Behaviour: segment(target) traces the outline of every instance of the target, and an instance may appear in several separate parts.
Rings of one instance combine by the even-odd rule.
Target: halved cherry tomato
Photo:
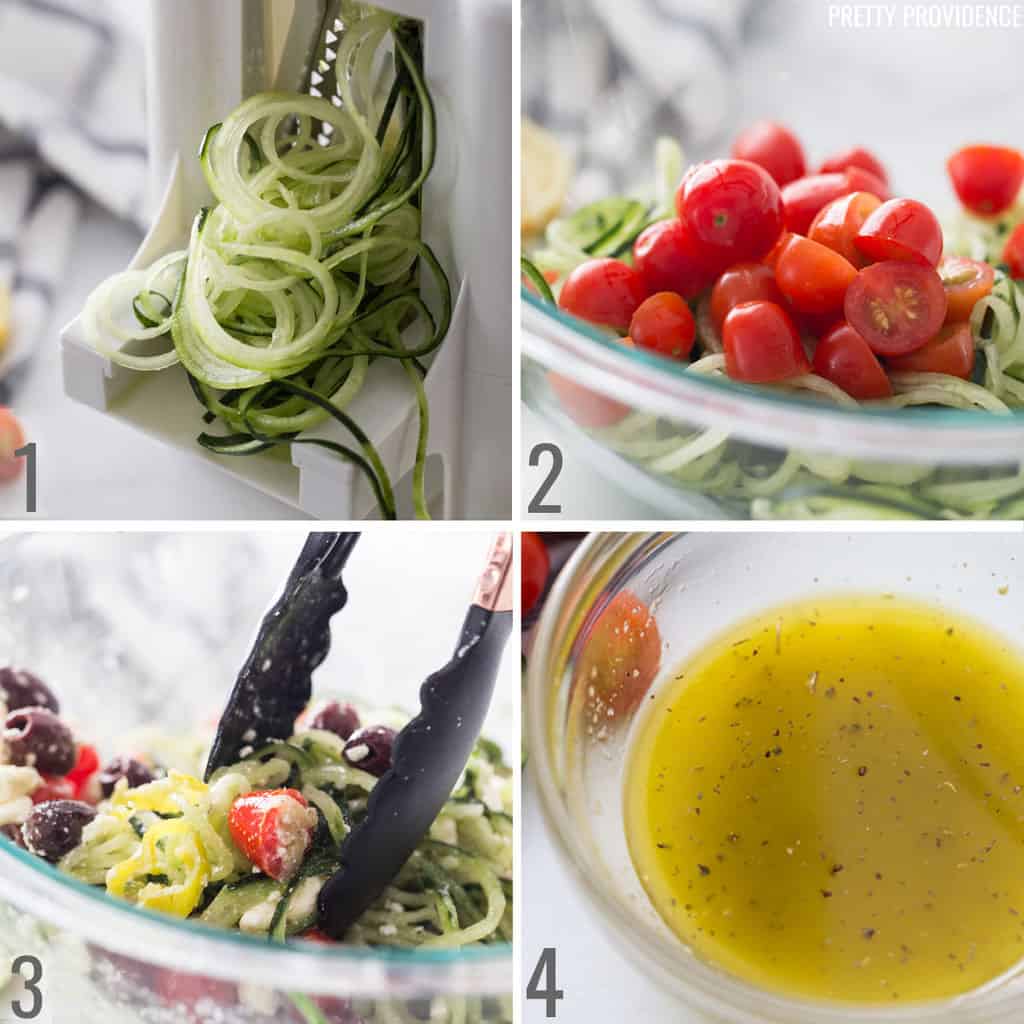
[[[1002,256],[1004,261],[1008,266],[1011,277],[1015,279],[1024,279],[1024,223],[1017,226],[1009,237],[1004,247]]]
[[[871,152],[862,147],[853,147],[835,154],[824,161],[819,169],[819,173],[843,172],[853,168],[858,168],[868,172],[876,177],[888,187],[888,175],[883,165]]]
[[[1013,148],[988,145],[973,145],[958,150],[947,160],[947,169],[956,192],[962,204],[970,211],[985,216],[998,214],[1011,206],[1017,197],[1024,182],[1024,154]]]
[[[900,261],[884,261],[863,269],[848,289],[844,306],[847,321],[864,337],[872,351],[881,356],[901,356],[919,349],[937,334],[945,318],[947,305],[946,294],[937,270],[923,263]]]
[[[546,586],[550,567],[550,561],[546,547],[542,538],[537,532],[523,532],[521,536],[522,548],[521,583],[521,611],[524,616],[530,612],[542,595]]]
[[[842,310],[846,291],[857,275],[857,269],[840,254],[816,241],[796,235],[780,256],[776,268],[776,280],[781,291],[795,309],[801,312],[818,314],[837,313]]]
[[[993,268],[987,263],[959,257],[947,257],[939,267],[939,273],[947,295],[946,323],[968,320],[977,301],[991,293],[994,283],[995,273]]]
[[[99,757],[95,747],[88,744],[80,744],[78,748],[77,760],[75,765],[65,778],[74,786],[74,799],[80,800],[89,795],[87,791],[90,781],[100,767]]]
[[[892,386],[881,364],[861,335],[844,320],[821,338],[815,351],[812,366],[815,373],[827,379],[858,400],[867,400],[887,397],[892,394]]]
[[[635,269],[617,259],[603,258],[588,261],[572,271],[562,288],[559,298],[559,305],[564,311],[589,322],[622,330],[626,330],[635,311],[647,296],[647,289],[641,276]]]
[[[765,256],[761,262],[774,270],[777,265],[778,259],[782,252],[794,236],[792,232],[784,230],[772,250]]]
[[[638,237],[633,248],[634,266],[644,280],[648,295],[670,290],[687,298],[693,298],[710,285],[715,276],[715,271],[704,264],[698,253],[698,247],[688,229],[676,218],[649,225]]]
[[[859,268],[867,264],[867,259],[855,245],[854,240],[866,220],[882,203],[877,196],[867,192],[853,192],[829,203],[817,214],[808,233],[808,237],[840,254],[854,266]]]
[[[614,425],[622,420],[632,411],[630,406],[590,389],[570,378],[549,370],[547,380],[559,403],[574,422],[587,429],[596,429]],[[617,340],[619,344],[629,348],[635,348],[631,338],[627,337]]]
[[[772,268],[763,263],[739,263],[720,276],[711,293],[710,306],[711,317],[720,334],[725,318],[731,309],[743,303],[760,300],[783,304],[785,300],[776,282]]]
[[[0,406],[0,483],[12,481],[18,478],[24,470],[24,458],[14,456],[14,452],[24,447],[26,443],[26,438],[22,426],[11,410]]]
[[[901,198],[887,201],[877,208],[865,221],[854,240],[856,246],[866,256],[873,261],[896,260],[919,261],[936,267],[942,255],[943,239],[941,227],[936,217],[928,207],[916,200]]]
[[[660,292],[646,299],[637,310],[630,323],[630,337],[637,347],[679,360],[686,359],[693,347],[696,333],[693,315],[685,300],[674,292]]]
[[[892,371],[939,373],[969,379],[973,372],[975,361],[975,347],[971,327],[965,322],[947,324],[941,329],[937,336],[915,351],[906,355],[888,359],[888,365]]]
[[[575,678],[602,717],[602,725],[615,726],[615,716],[623,716],[640,704],[656,677],[661,661],[661,638],[657,623],[646,604],[632,591],[625,590],[618,593],[600,614],[585,639],[575,672]]]
[[[707,263],[722,269],[732,263],[760,260],[770,251],[778,239],[783,227],[783,210],[779,189],[773,178],[760,166],[744,160],[713,160],[696,166],[687,173],[677,192],[676,201],[679,218],[690,231],[698,246],[698,252]]]
[[[737,306],[726,316],[723,327],[723,341],[728,375],[734,379],[754,383],[768,383],[783,380],[809,372],[810,366],[796,327],[791,317],[780,305],[770,302],[756,301]]]
[[[806,172],[806,161],[802,147],[797,137],[780,123],[769,121],[759,121],[741,132],[733,144],[731,155],[736,158],[754,163],[765,169],[772,177],[780,188],[791,181],[803,176]]]

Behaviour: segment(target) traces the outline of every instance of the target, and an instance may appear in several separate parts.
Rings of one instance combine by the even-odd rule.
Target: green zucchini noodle
[[[150,268],[118,274],[100,285],[87,302],[82,320],[88,342],[114,363],[138,371],[160,371],[181,363],[208,424],[220,422],[227,434],[201,433],[198,442],[219,455],[245,455],[292,443],[317,443],[354,462],[370,478],[386,519],[396,515],[388,474],[369,441],[344,413],[364,388],[376,360],[399,360],[411,380],[422,429],[414,476],[414,504],[418,517],[427,517],[423,472],[426,455],[426,402],[420,379],[448,331],[452,313],[451,287],[439,261],[420,237],[420,195],[436,156],[435,110],[423,76],[418,30],[409,22],[347,3],[344,29],[337,44],[338,104],[312,95],[267,92],[250,97],[205,137],[200,154],[204,175],[217,204],[197,214],[186,249],[163,257]],[[330,441],[300,437],[333,418],[357,438],[363,453]],[[421,297],[422,276],[433,280],[434,309]]]
[[[797,450],[781,451],[731,439],[727,432],[695,426],[634,410],[614,425],[586,429],[591,438],[646,471],[673,484],[717,499],[737,514],[757,518],[940,518],[949,519],[1016,518],[1024,505],[1024,463],[1004,467],[960,468],[866,460]],[[779,393],[799,394],[844,408],[884,409],[926,406],[985,411],[1002,417],[1024,408],[1024,285],[997,269],[993,292],[976,304],[969,322],[979,357],[974,381],[933,373],[892,373],[893,396],[862,403],[820,376],[808,374],[768,388]],[[594,257],[614,256],[630,263],[633,241],[648,224],[675,215],[671,197],[682,173],[683,154],[675,142],[663,138],[657,145],[655,197],[649,200],[612,197],[598,201],[550,224],[542,244],[525,261],[529,276],[559,275],[549,289],[554,302],[568,273]],[[998,263],[1007,232],[1024,216],[1024,208],[1018,207],[993,222],[965,216],[946,235],[946,252]],[[722,340],[712,320],[708,295],[696,301],[695,315],[699,356],[685,369],[692,374],[725,377]]]
[[[332,733],[311,729],[257,751],[236,765],[218,770],[205,785],[195,773],[172,769],[166,777],[131,790],[123,779],[84,831],[81,843],[61,860],[59,868],[79,880],[146,907],[283,942],[315,925],[319,890],[340,865],[338,849],[351,828],[360,821],[377,778],[347,762],[342,755],[345,742]],[[481,739],[470,759],[459,785],[394,881],[347,933],[346,945],[445,949],[512,941],[512,775],[495,744]],[[319,818],[314,840],[296,876],[280,883],[255,870],[232,840],[227,818],[234,800],[249,792],[284,788],[299,790]]]

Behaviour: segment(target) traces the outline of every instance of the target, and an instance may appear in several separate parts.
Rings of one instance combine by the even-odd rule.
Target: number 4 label
[[[527,985],[526,994],[528,1000],[545,1000],[545,1016],[551,1020],[557,1016],[557,1002],[565,998],[563,990],[557,988],[556,971],[556,950],[552,947],[544,948]],[[542,980],[545,987],[541,988]]]

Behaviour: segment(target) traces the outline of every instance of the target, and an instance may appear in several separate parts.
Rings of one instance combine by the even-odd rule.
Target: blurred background
[[[681,141],[688,161],[724,156],[741,127],[765,117],[783,122],[801,139],[812,168],[832,152],[860,144],[874,151],[886,165],[895,195],[910,195],[952,214],[955,198],[946,178],[945,159],[958,147],[975,141],[1021,145],[1020,97],[1024,91],[1024,66],[1019,59],[1024,27],[957,27],[958,21],[1015,5],[894,2],[882,5],[856,5],[814,0],[523,0],[523,113],[555,134],[574,165],[566,210],[617,191],[648,191],[653,180],[654,140],[665,133]],[[546,500],[562,504],[564,518],[658,518],[654,511],[592,472],[554,428],[523,409],[523,453],[542,441],[559,443],[567,453],[561,478]],[[523,457],[523,512],[550,467],[530,468]],[[853,14],[874,23],[851,28]]]

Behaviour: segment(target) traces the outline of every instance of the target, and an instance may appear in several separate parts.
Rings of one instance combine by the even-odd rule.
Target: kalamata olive
[[[119,756],[110,761],[101,771],[97,777],[104,797],[110,797],[120,779],[125,778],[129,789],[133,789],[151,782],[156,778],[155,773],[145,764],[139,760],[131,757]]]
[[[344,748],[344,756],[350,764],[378,777],[382,776],[391,766],[393,746],[396,735],[395,730],[384,726],[373,726],[359,729],[349,737]]]
[[[28,707],[43,707],[55,713],[59,713],[59,702],[49,687],[40,679],[31,673],[11,667],[0,668],[0,702],[6,706],[8,712]]]
[[[55,863],[81,843],[83,830],[97,815],[96,809],[82,802],[68,800],[47,801],[35,806],[22,828],[22,833],[27,849],[38,856]]]
[[[342,704],[336,701],[332,701],[325,704],[319,709],[310,722],[310,728],[328,731],[346,741],[360,726],[360,719],[357,711],[351,704],[347,703]]]
[[[44,775],[64,776],[74,768],[77,758],[77,747],[70,729],[55,713],[43,707],[29,707],[10,712],[7,716],[3,736],[11,763],[18,765],[31,766]]]

